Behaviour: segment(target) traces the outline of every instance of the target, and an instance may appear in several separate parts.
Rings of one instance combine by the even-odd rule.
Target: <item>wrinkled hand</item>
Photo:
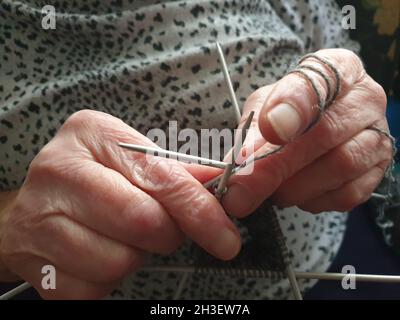
[[[351,51],[340,49],[319,50],[316,54],[330,61],[340,72],[342,80],[342,88],[340,94],[336,100],[323,115],[319,122],[309,131],[302,134],[316,116],[317,95],[308,81],[297,74],[289,74],[275,84],[258,89],[248,99],[244,107],[243,122],[247,117],[250,111],[255,110],[255,120],[253,126],[260,130],[251,130],[245,146],[250,141],[254,143],[255,155],[259,155],[275,148],[272,144],[287,144],[281,152],[256,162],[252,175],[236,175],[230,180],[228,193],[224,196],[223,203],[228,212],[239,217],[249,214],[266,198],[271,197],[274,202],[282,207],[297,206],[307,211],[315,213],[334,210],[346,211],[366,201],[382,178],[392,156],[392,147],[389,139],[375,131],[366,128],[372,125],[386,131],[388,127],[385,117],[386,97],[383,89],[365,71],[359,58]],[[303,63],[320,68],[334,81],[334,74],[326,67],[311,58]],[[316,74],[307,72],[315,81],[325,97],[327,89],[324,79]]]
[[[9,269],[34,286],[44,298],[72,298],[81,299],[102,297],[112,290],[123,277],[139,268],[147,252],[166,254],[176,250],[185,234],[209,252],[221,259],[230,259],[240,251],[240,237],[238,231],[226,214],[218,201],[197,180],[207,180],[207,175],[215,172],[191,166],[190,173],[178,162],[144,155],[119,148],[117,141],[153,146],[152,142],[118,119],[104,113],[84,110],[76,113],[69,118],[49,144],[44,147],[31,163],[26,179],[14,203],[6,213],[1,228],[0,257]],[[56,269],[56,290],[42,290],[41,281],[44,276],[41,272],[43,265],[53,265]]]

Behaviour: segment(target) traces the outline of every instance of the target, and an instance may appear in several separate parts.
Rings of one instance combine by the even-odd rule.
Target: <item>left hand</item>
[[[249,175],[234,175],[229,182],[229,190],[223,198],[223,204],[227,212],[238,217],[246,216],[256,209],[264,199],[271,197],[274,203],[282,207],[297,206],[303,210],[315,213],[326,211],[347,211],[366,201],[379,183],[392,157],[392,147],[389,139],[375,131],[368,129],[372,125],[388,132],[388,125],[385,118],[386,96],[383,88],[367,74],[360,59],[350,51],[342,49],[319,50],[316,54],[330,61],[340,72],[342,84],[340,95],[311,130],[302,134],[317,114],[314,107],[317,102],[317,96],[309,82],[297,74],[289,74],[276,83],[259,89],[250,96],[245,104],[242,120],[243,124],[251,110],[255,110],[255,119],[253,126],[260,129],[251,131],[245,144],[251,139],[255,146],[255,154],[259,155],[277,147],[271,144],[287,144],[282,151],[255,163],[254,172]],[[327,88],[323,78],[312,72],[307,72],[317,82],[324,98]],[[314,59],[307,59],[304,63],[315,66],[334,79],[332,72]]]

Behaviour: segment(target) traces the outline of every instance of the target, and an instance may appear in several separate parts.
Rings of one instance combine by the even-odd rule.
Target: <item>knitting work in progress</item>
[[[246,218],[239,220],[232,218],[237,225],[241,233],[243,243],[241,252],[232,260],[228,262],[216,259],[195,244],[191,244],[191,260],[187,264],[179,265],[164,263],[161,259],[159,264],[153,264],[143,267],[145,271],[183,272],[174,298],[179,299],[184,288],[188,273],[262,278],[279,279],[289,279],[294,299],[302,300],[302,295],[297,282],[298,278],[337,280],[341,280],[344,275],[336,274],[294,271],[292,267],[287,247],[277,217],[277,213],[267,199],[262,205]],[[338,70],[333,64],[315,54],[309,54],[300,59],[297,67],[288,73],[296,73],[305,79],[312,86],[317,98],[317,115],[312,123],[305,131],[309,130],[314,126],[333,103],[340,93],[341,87],[341,78]],[[257,156],[251,156],[238,165],[235,160],[235,156],[239,153],[244,142],[254,114],[252,111],[247,119],[239,136],[235,141],[231,158],[229,163],[218,162],[208,159],[203,159],[202,164],[223,168],[223,173],[205,183],[204,187],[209,189],[219,201],[227,191],[227,183],[230,177],[254,162],[274,155],[282,150],[285,146],[278,146],[274,149]],[[229,92],[231,101],[235,109],[238,124],[241,114],[228,71],[222,49],[217,42],[217,51]],[[395,282],[400,282],[400,277],[392,276],[364,275],[354,275],[358,281]],[[170,152],[162,150],[158,152],[144,147],[126,144],[119,144],[121,147],[157,156],[167,157]],[[0,299],[9,299],[31,286],[26,283],[0,297]],[[326,98],[322,94],[315,81],[309,74],[313,73],[322,78],[326,86]],[[369,128],[390,139],[394,150],[395,146],[393,137],[388,133],[376,127]],[[311,59],[316,61],[321,65],[320,69],[305,63]],[[386,172],[386,176],[391,180],[393,162]],[[374,194],[375,197],[384,198],[389,195],[380,195]],[[190,156],[182,154],[182,157],[190,160]],[[326,70],[333,76],[328,76]],[[384,200],[381,207],[384,208]],[[196,160],[193,156],[191,160]]]
[[[339,274],[311,274],[293,271],[286,244],[274,209],[270,202],[266,201],[248,217],[239,221],[235,220],[242,232],[243,244],[242,249],[238,256],[228,262],[221,261],[213,257],[196,245],[192,244],[192,253],[193,259],[192,264],[180,266],[172,265],[152,265],[145,269],[149,271],[179,271],[184,272],[174,298],[178,299],[183,289],[187,273],[192,272],[202,274],[209,274],[251,277],[267,277],[273,279],[287,278],[291,285],[293,297],[300,300],[302,296],[296,278],[319,278],[339,280],[343,277]],[[296,68],[288,73],[297,73],[308,81],[317,95],[318,112],[315,119],[305,132],[311,129],[319,120],[323,114],[334,102],[341,92],[341,80],[339,72],[329,61],[314,54],[309,54],[301,58]],[[256,157],[250,157],[239,165],[235,164],[234,155],[238,153],[245,137],[246,125],[250,125],[253,114],[250,114],[243,128],[244,136],[240,142],[234,144],[231,163],[227,164],[223,173],[203,185],[214,193],[219,200],[226,191],[227,175],[234,174],[251,163],[268,157],[281,151],[285,146],[279,146],[274,149]],[[235,107],[238,120],[240,120],[240,110],[232,86],[222,49],[217,42],[217,49],[232,103]],[[327,95],[325,100],[314,80],[306,71],[314,72],[324,80],[327,90]],[[315,59],[333,74],[335,80],[333,84],[324,71],[303,63],[310,59]],[[356,280],[377,281],[387,281],[400,282],[400,277],[369,277],[365,275],[359,275]],[[369,129],[374,130],[390,139],[394,148],[394,140],[392,136],[379,128],[371,127]],[[385,175],[391,175],[391,165]],[[129,145],[124,146],[129,149]],[[203,159],[206,163],[208,159]]]

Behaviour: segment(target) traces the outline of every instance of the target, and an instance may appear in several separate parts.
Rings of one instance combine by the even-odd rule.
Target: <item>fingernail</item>
[[[294,138],[298,132],[300,128],[301,124],[301,120],[300,116],[298,112],[292,105],[285,103],[281,103],[273,108],[272,110],[267,113],[267,119],[270,123],[275,131],[275,133],[279,136],[281,140],[287,142]]]
[[[225,209],[228,213],[238,217],[241,217],[249,213],[253,206],[255,201],[254,196],[246,186],[236,183],[229,186],[228,191],[223,197],[223,205]]]
[[[230,230],[226,228],[221,230],[215,241],[213,245],[213,250],[216,255],[221,259],[225,260],[229,260],[235,257],[238,253],[240,249],[240,240],[237,235]]]

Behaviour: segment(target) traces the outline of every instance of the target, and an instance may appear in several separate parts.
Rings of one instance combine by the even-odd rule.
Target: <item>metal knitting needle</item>
[[[216,45],[219,57],[222,67],[225,80],[228,87],[231,100],[233,104],[236,117],[236,121],[239,126],[241,118],[241,113],[236,97],[232,84],[223,51],[219,43],[216,41]],[[214,194],[217,199],[220,199],[226,190],[226,185],[229,178],[232,174],[232,171],[235,165],[235,146],[234,151],[232,155],[232,160],[230,164],[228,164],[222,176],[215,178],[210,181],[202,185],[207,188],[215,184],[215,182],[219,180],[219,182]],[[178,298],[182,290],[187,274],[185,273],[182,277],[177,291],[174,298]],[[247,134],[247,129],[244,128],[240,145],[239,150],[244,141]],[[253,113],[249,122],[250,124],[254,114]]]
[[[228,164],[223,174],[215,191],[215,198],[220,199],[226,190],[226,186],[229,179],[232,174],[232,171],[235,165],[235,160],[236,156],[240,151],[247,135],[248,129],[249,129],[254,116],[254,111],[252,111],[246,121],[242,129],[241,134],[239,138],[235,143],[232,152],[231,163]]]
[[[13,289],[0,296],[0,300],[8,300],[12,298],[26,290],[32,286],[29,283],[25,282]]]
[[[389,197],[378,193],[372,193],[371,196],[371,198],[377,198],[375,199],[386,200],[384,201],[388,200]]]
[[[224,76],[226,83],[228,87],[231,100],[234,107],[237,122],[239,125],[241,118],[241,113],[236,97],[232,83],[226,62],[222,48],[218,41],[217,43],[216,41],[216,45],[219,57],[221,63]]]
[[[385,275],[363,274],[346,274],[340,273],[318,272],[306,272],[294,271],[295,278],[304,279],[331,280],[337,281],[341,281],[344,277],[348,277],[350,276],[355,277],[356,281],[364,282],[387,283],[400,283],[400,276],[392,275]],[[196,267],[186,266],[180,266],[176,267],[166,266],[147,266],[142,269],[143,271],[152,272],[172,272],[189,273],[193,273],[197,272]]]
[[[249,116],[242,130],[241,138],[234,145],[231,162],[225,169],[224,173],[220,178],[218,185],[215,191],[215,197],[220,199],[226,190],[226,186],[229,178],[232,174],[232,171],[235,165],[235,157],[240,151],[245,139],[247,134],[247,130],[250,128],[251,122],[254,116],[254,112],[252,111]],[[237,125],[239,124],[241,119],[241,113],[231,80],[225,58],[224,54],[219,42],[216,42],[216,45],[224,76],[226,83],[228,87],[231,100],[234,107],[236,118]],[[208,181],[207,185],[210,183]]]
[[[223,51],[221,46],[217,40],[216,45],[224,76],[229,92],[230,97],[233,105],[237,124],[239,125],[241,118],[241,111],[239,107],[237,99],[235,94],[227,65]],[[222,179],[226,179],[233,173],[231,172],[228,177],[224,175],[228,175],[226,168],[223,174],[217,176],[202,185],[207,189],[215,185],[216,183],[221,184]],[[221,188],[217,187],[218,192],[215,193],[217,197],[221,197],[221,196],[225,189],[227,181],[223,181]],[[231,164],[231,171],[233,170],[233,166]],[[241,143],[243,144],[244,139]],[[231,162],[234,163],[234,161]]]
[[[345,277],[354,276],[356,281],[364,282],[385,283],[400,283],[400,276],[390,275],[357,274],[349,274],[321,272],[303,272],[295,271],[294,274],[298,279],[310,279],[327,280],[340,281]],[[153,272],[168,272],[191,273],[195,273],[196,271],[195,267],[186,266],[178,267],[162,266],[149,266],[142,268],[142,271]],[[32,286],[26,282],[15,288],[0,296],[0,300],[8,300],[12,298]]]
[[[297,278],[302,279],[308,279],[331,280],[336,280],[341,281],[345,277],[354,277],[355,281],[366,282],[392,283],[400,283],[400,276],[388,275],[359,274],[328,273],[308,272],[295,272]]]
[[[183,162],[192,163],[199,163],[199,164],[216,168],[224,169],[230,164],[223,162],[214,160],[200,157],[186,154],[167,150],[162,149],[158,148],[133,144],[123,143],[118,143],[119,146],[123,148],[159,157],[170,158]]]
[[[167,158],[169,156],[180,157],[174,160],[188,162],[188,163],[193,162],[202,162],[199,164],[208,166],[222,169],[226,169],[230,163],[222,162],[205,158],[193,156],[181,153],[171,151],[167,150],[144,146],[136,145],[137,144],[117,143],[120,147],[139,152],[146,154],[150,154],[156,156]],[[202,185],[207,189],[211,187],[221,180],[224,174],[220,174]]]

